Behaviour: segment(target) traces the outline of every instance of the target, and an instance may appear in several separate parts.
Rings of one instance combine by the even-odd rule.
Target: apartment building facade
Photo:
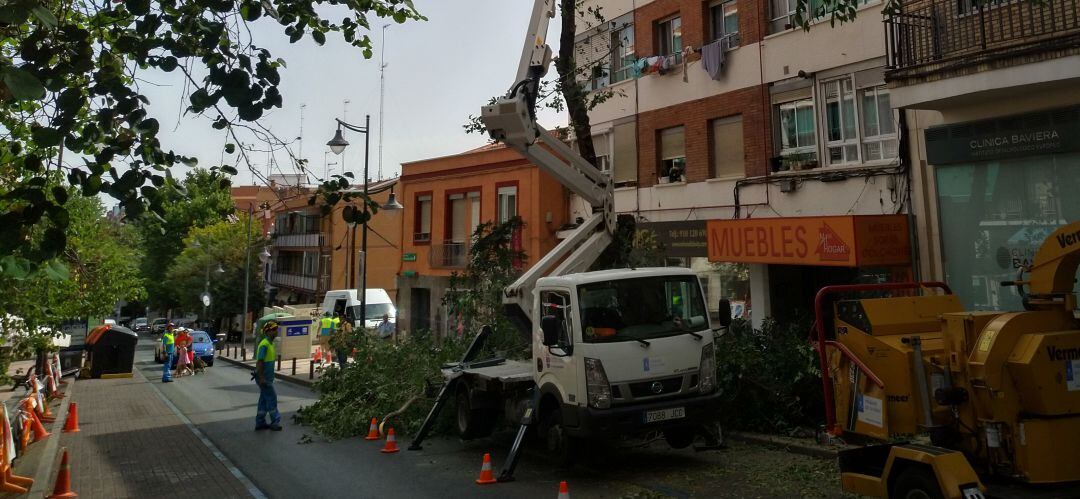
[[[287,184],[272,182],[270,186],[241,186],[233,188],[233,198],[239,209],[255,208],[256,220],[261,220],[270,243],[267,249],[271,256],[266,265],[266,281],[269,302],[273,304],[297,304],[320,303],[327,290],[354,288],[359,285],[361,236],[363,227],[344,223],[341,213],[347,204],[341,202],[325,215],[321,207],[309,205],[308,201],[315,191],[313,187],[297,182]],[[384,288],[393,297],[396,291],[396,276],[400,259],[401,212],[380,210],[372,218],[368,226],[367,287]],[[397,178],[370,184],[369,191],[373,200],[380,205],[385,204],[397,182]],[[362,191],[362,186],[353,186],[354,191]]]
[[[905,0],[902,11],[885,18],[889,68],[886,74],[895,107],[907,110],[911,154],[918,159],[915,198],[918,213],[919,261],[923,275],[947,280],[968,307],[979,309],[1021,309],[1021,300],[1014,288],[1001,288],[1000,281],[1015,279],[1020,268],[1031,264],[1036,250],[1048,235],[1063,224],[1080,219],[1080,200],[1072,195],[1080,185],[1080,4],[1075,0],[1050,0],[1043,2]]]
[[[722,296],[736,302],[736,310],[760,325],[763,318],[808,311],[814,293],[821,285],[906,278],[911,274],[907,161],[900,153],[902,117],[893,109],[886,80],[886,52],[879,1],[860,5],[855,21],[832,27],[827,19],[817,20],[807,31],[793,25],[795,2],[784,0],[594,0],[586,3],[602,12],[605,21],[579,26],[577,41],[578,64],[598,68],[585,72],[590,89],[611,94],[590,113],[601,166],[610,169],[616,182],[616,212],[634,214],[641,228],[651,228],[666,246],[669,263],[696,269],[706,287],[711,309]]]
[[[401,231],[403,235],[400,271],[398,282],[398,328],[413,331],[431,331],[440,335],[456,331],[456,322],[443,304],[453,273],[462,273],[467,265],[473,234],[481,223],[504,222],[514,217],[521,217],[524,226],[513,237],[512,244],[526,255],[520,266],[526,269],[558,244],[558,232],[567,222],[569,198],[564,187],[514,151],[496,143],[453,156],[428,159],[402,164],[399,201],[404,205]]]

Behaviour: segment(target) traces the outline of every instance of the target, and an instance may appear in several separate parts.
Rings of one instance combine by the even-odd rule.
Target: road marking
[[[245,486],[253,498],[258,499],[267,499],[267,496],[260,491],[255,484],[224,455],[208,437],[207,437],[175,406],[153,382],[148,379],[147,382],[151,386],[161,399],[188,428],[192,433],[196,435],[211,452],[231,473],[236,478]]]

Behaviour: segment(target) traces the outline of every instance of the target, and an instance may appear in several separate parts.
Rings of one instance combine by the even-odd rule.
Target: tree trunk
[[[576,17],[577,11],[576,4],[578,0],[561,0],[562,21],[559,56],[556,65],[559,76],[560,86],[570,117],[570,125],[578,145],[579,154],[592,165],[596,166],[597,161],[591,134],[591,126],[588,112],[587,93],[576,77],[577,67],[575,52]]]

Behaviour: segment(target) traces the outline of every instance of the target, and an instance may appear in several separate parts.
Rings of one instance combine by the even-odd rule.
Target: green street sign
[[[417,276],[417,272],[412,270],[402,271],[402,276],[407,277],[415,277]]]
[[[404,253],[403,256],[403,261],[408,262],[413,262],[417,261],[417,257],[416,253]]]

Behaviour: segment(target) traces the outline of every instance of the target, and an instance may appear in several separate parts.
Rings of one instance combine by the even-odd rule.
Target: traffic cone
[[[321,347],[317,347],[317,348],[312,358],[313,362],[320,363],[321,365],[322,360],[322,356]]]
[[[570,497],[568,489],[568,485],[566,481],[560,481],[559,493],[556,499],[569,499]]]
[[[477,484],[491,484],[497,482],[493,475],[490,453],[484,453],[482,465],[479,477],[476,481]]]
[[[63,451],[60,471],[59,471],[53,493],[46,498],[51,499],[74,498],[79,496],[75,492],[71,491],[71,479],[68,452],[65,447]]]
[[[20,435],[20,454],[25,451],[30,442],[31,426],[30,418],[24,416],[23,420],[22,431]]]
[[[62,432],[67,433],[79,432],[77,404],[73,401],[69,403],[69,412]]]
[[[389,428],[387,435],[386,443],[384,447],[381,451],[383,453],[395,453],[399,451],[396,442],[395,434],[393,428]]]
[[[377,422],[377,418],[372,418],[370,423],[368,435],[365,438],[365,440],[376,440],[379,438],[378,431]]]
[[[33,415],[31,419],[31,426],[33,433],[33,442],[35,443],[42,440],[50,435],[36,415]]]

